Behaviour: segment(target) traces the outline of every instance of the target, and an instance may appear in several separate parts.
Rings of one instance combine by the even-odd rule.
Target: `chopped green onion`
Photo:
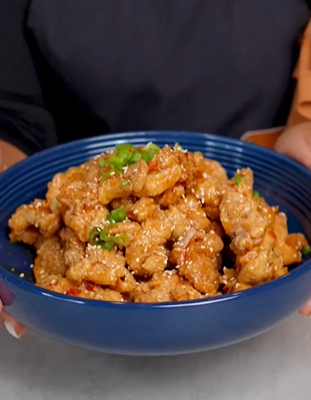
[[[109,236],[105,237],[105,239],[104,243],[111,244],[117,244],[117,245],[125,247],[128,246],[128,245],[130,241],[127,235],[123,234],[118,235],[120,236]]]
[[[131,144],[124,144],[120,145],[117,145],[116,147],[116,151],[117,155],[122,161],[124,165],[129,163],[129,161],[135,149],[133,145]]]
[[[253,193],[253,197],[258,198],[260,198],[260,193],[258,191],[254,190],[253,189],[252,195]]]
[[[125,220],[127,215],[125,210],[124,208],[120,208],[111,211],[111,215],[114,221],[119,222]]]
[[[123,171],[124,163],[124,162],[121,157],[114,156],[116,157],[110,157],[107,161],[110,166],[115,168],[119,171]]]
[[[109,232],[109,230],[113,227],[114,223],[113,223],[109,225],[105,227],[105,228],[101,230],[100,235],[100,237],[99,235],[101,241],[105,241]]]
[[[113,237],[113,241],[114,243],[125,247],[129,245],[130,240],[128,236],[124,234],[121,234],[118,236]]]
[[[301,251],[303,255],[307,255],[311,253],[311,248],[309,244],[308,246],[304,247]]]
[[[108,215],[106,219],[112,224],[113,224],[116,222],[121,222],[126,219],[127,215],[125,210],[124,208],[120,208],[118,209],[112,210],[110,214]],[[102,235],[107,235],[108,231],[109,231],[111,227],[109,224],[101,233],[101,240],[104,240],[104,236]]]
[[[121,182],[121,186],[125,187],[129,185],[129,181],[124,180],[124,181]]]
[[[113,244],[106,242],[104,243],[100,246],[104,249],[108,250],[112,250],[113,248]]]
[[[143,158],[146,162],[150,162],[157,153],[156,149],[150,148],[143,154]]]
[[[144,147],[144,151],[146,151],[150,149],[154,149],[157,153],[158,152],[160,151],[160,147],[155,144],[151,142],[150,142]]]
[[[109,223],[114,223],[115,222],[111,214],[109,214],[106,219],[107,219],[107,221],[111,222]]]
[[[97,244],[100,238],[101,230],[101,229],[97,227],[93,227],[95,228],[92,228],[89,234],[89,240],[92,245],[93,245]]]
[[[108,236],[109,231],[114,225],[114,223],[111,224],[102,229],[98,227],[92,228],[92,229],[89,234],[90,243],[94,245],[99,245],[104,249],[108,250],[112,250],[114,245],[114,244],[125,247],[130,243],[130,240],[128,236],[124,234],[121,234],[117,236]]]
[[[104,159],[100,159],[98,163],[101,168],[103,168],[107,166],[107,164],[105,160]]]
[[[144,151],[143,158],[146,162],[150,162],[157,153],[159,153],[160,149],[159,146],[158,146],[151,142],[152,143],[148,143],[144,148]]]
[[[116,151],[118,155],[123,154],[121,153],[128,152],[129,150],[133,150],[135,149],[133,145],[131,144],[121,144],[116,146]]]
[[[102,176],[101,181],[100,179],[100,184],[101,184],[109,178],[114,175],[114,171],[109,171],[111,172],[104,173]]]
[[[148,163],[152,161],[153,157],[160,151],[160,147],[153,143],[149,143],[142,149],[137,149],[131,144],[121,144],[116,146],[116,155],[110,157],[106,160],[99,160],[99,165],[103,168],[110,166],[111,171],[104,173],[101,179],[100,184],[102,184],[105,180],[109,178],[117,172],[115,171],[123,172],[125,167],[130,164],[136,163],[142,159]],[[129,182],[125,181],[120,184],[123,186],[127,186]]]
[[[135,151],[131,156],[129,160],[129,163],[132,164],[137,162],[141,160],[142,156],[142,155],[139,151]]]
[[[242,176],[240,175],[236,175],[235,178],[235,184],[237,184],[237,185],[241,182],[242,178]]]

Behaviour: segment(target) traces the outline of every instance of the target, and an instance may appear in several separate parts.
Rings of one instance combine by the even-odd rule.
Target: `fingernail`
[[[17,334],[13,326],[10,322],[6,321],[4,321],[4,325],[7,330],[14,338],[18,339],[20,338]]]
[[[299,313],[304,316],[309,317],[311,316],[311,298],[309,301],[305,303],[303,307],[299,310]]]

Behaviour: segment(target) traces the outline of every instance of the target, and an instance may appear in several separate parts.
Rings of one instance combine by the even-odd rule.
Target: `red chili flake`
[[[68,295],[73,296],[77,296],[81,294],[83,292],[80,289],[70,288],[71,289],[67,290],[65,294]]]
[[[157,161],[153,161],[149,163],[149,170],[152,171],[158,169],[158,163]]]
[[[127,212],[127,216],[130,218],[135,219],[136,217],[134,212],[132,211],[134,210],[130,210]]]
[[[171,191],[174,195],[176,193],[176,189],[175,188],[171,188]]]
[[[110,166],[106,166],[104,170],[104,172],[108,173],[108,171],[109,173],[111,169]]]
[[[134,151],[134,149],[129,148],[128,151],[129,153],[133,153]]]
[[[94,291],[94,285],[91,283],[87,283],[85,287],[86,289],[86,290],[90,291]]]

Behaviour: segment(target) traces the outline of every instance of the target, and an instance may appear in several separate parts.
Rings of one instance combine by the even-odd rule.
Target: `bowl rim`
[[[205,306],[211,304],[216,304],[255,296],[263,292],[275,289],[301,277],[311,269],[311,259],[301,263],[297,267],[285,275],[272,281],[264,283],[244,291],[196,300],[175,302],[149,303],[115,302],[86,299],[63,294],[44,289],[13,274],[0,265],[0,279],[17,287],[33,294],[51,298],[57,301],[65,301],[70,303],[112,309],[131,309],[135,310],[181,308],[196,306]],[[109,140],[126,142],[126,138],[141,137],[139,138],[152,136],[173,134],[181,137],[191,135],[229,146],[232,145],[241,149],[247,148],[252,149],[262,155],[271,156],[280,162],[292,167],[301,174],[311,180],[311,171],[296,161],[274,151],[257,145],[232,138],[215,135],[208,133],[204,133],[188,131],[168,130],[147,130],[105,134],[81,139],[66,143],[57,145],[51,148],[46,149],[28,157],[15,164],[0,174],[0,183],[7,180],[22,168],[24,169],[33,164],[33,162],[37,163],[44,159],[48,156],[52,156],[60,151],[69,151],[73,148],[78,147],[83,152],[97,145],[102,139]]]

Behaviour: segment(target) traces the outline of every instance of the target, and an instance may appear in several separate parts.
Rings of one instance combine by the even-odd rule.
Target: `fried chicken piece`
[[[179,180],[182,174],[182,169],[179,164],[177,155],[167,146],[166,146],[160,150],[160,151],[153,159],[149,165],[149,170],[148,177],[142,190],[138,193],[137,193],[139,197],[154,197],[163,193],[168,189],[172,188]]]
[[[70,196],[70,200],[67,201],[67,207],[70,203],[70,201],[74,199],[75,190],[73,189],[77,186],[80,187],[83,182],[81,179],[85,172],[83,168],[79,167],[72,167],[65,172],[56,174],[53,178],[48,184],[48,189],[45,197],[50,207],[54,211],[61,210],[62,204],[58,202],[57,198],[61,193],[61,189],[69,185],[71,190],[67,191]]]
[[[175,206],[170,206],[165,212],[168,219],[172,221],[171,231],[171,235],[170,239],[174,241],[176,241],[187,232],[191,229],[192,225],[192,221],[188,219],[186,215],[179,207]]]
[[[195,165],[197,169],[202,175],[203,178],[208,179],[212,178],[216,178],[221,181],[227,181],[228,179],[226,171],[219,162],[216,161],[211,159],[205,158],[201,152],[194,152],[193,155]]]
[[[237,273],[235,269],[231,268],[224,267],[223,269],[223,273],[220,278],[220,283],[225,286],[224,287],[222,291],[226,294],[229,293],[233,293],[235,285],[236,285],[237,281]]]
[[[164,207],[168,207],[172,205],[175,205],[185,194],[185,189],[183,185],[181,184],[177,184],[172,187],[168,189],[162,194],[161,195],[156,197],[156,202],[160,205]]]
[[[65,224],[69,227],[76,233],[81,241],[86,242],[89,240],[89,232],[95,226],[104,226],[109,211],[103,205],[98,202],[98,182],[100,175],[100,168],[96,159],[88,162],[79,167],[71,168],[66,172],[58,175],[50,182],[47,197],[53,207],[61,211]]]
[[[259,284],[273,280],[287,274],[288,270],[283,264],[283,257],[276,253],[275,249],[277,242],[276,234],[272,231],[266,232],[260,245],[256,246],[252,250],[236,257],[236,269],[238,274],[237,279],[239,283],[255,286]]]
[[[124,302],[124,298],[121,294],[114,290],[103,288],[101,286],[88,282],[80,282],[82,283],[75,282],[67,278],[61,278],[59,279],[55,279],[51,282],[43,287],[46,289],[59,293],[64,294],[75,297],[97,300],[115,302]]]
[[[85,242],[89,242],[89,236],[90,232],[93,227],[105,227],[107,217],[109,213],[106,207],[101,206],[97,206],[94,208],[89,208],[86,206],[84,201],[76,200],[70,206],[66,212],[63,218],[66,225],[72,229],[77,235],[81,241]],[[86,199],[88,195],[86,192]]]
[[[204,296],[191,285],[189,281],[188,281],[183,277],[179,275],[178,274],[179,280],[179,281],[177,285],[173,288],[172,293],[171,291],[173,301],[189,301],[196,300],[204,298]]]
[[[208,179],[213,178],[222,181],[226,181],[228,180],[226,172],[219,162],[209,159],[205,158],[201,152],[197,152],[191,153],[186,150],[182,150],[175,147],[174,150],[177,155],[179,159],[179,163],[182,168],[182,175],[179,182],[186,184],[186,187],[194,181],[201,178]]]
[[[202,178],[198,179],[192,183],[189,188],[190,192],[198,199],[200,200],[204,208],[207,217],[213,220],[218,220],[220,213],[219,207],[225,191],[228,184],[228,181],[219,180],[217,177],[209,177],[207,178]]]
[[[166,242],[170,238],[172,230],[172,221],[166,216],[165,212],[158,209],[156,209],[151,217],[143,222],[140,230],[132,242],[126,248],[126,260],[130,270],[134,271],[135,275],[142,276],[152,276],[154,273],[162,271],[166,268],[167,262],[167,251],[165,247]]]
[[[34,261],[33,273],[36,281],[39,285],[43,285],[56,277],[64,277],[68,268],[65,262],[63,247],[60,238],[55,235],[51,237],[40,237],[36,244],[37,255]]]
[[[86,201],[85,205],[89,208],[93,208],[98,204],[97,195],[97,191],[98,183],[100,178],[101,172],[97,159],[93,159],[77,167],[69,168],[66,172],[57,174],[48,185],[48,190],[46,194],[46,198],[52,210],[59,210],[63,214],[72,203],[78,200]]]
[[[220,275],[219,270],[221,266],[221,257],[220,253],[222,250],[224,245],[221,239],[215,232],[205,233],[200,233],[194,231],[194,232],[188,243],[183,242],[182,238],[177,242],[176,242],[170,255],[170,262],[176,265],[180,274],[186,278],[193,286],[198,291],[208,296],[213,296],[217,294],[220,283]]]
[[[197,300],[203,297],[200,293],[193,288],[184,278],[180,277],[176,271],[156,272],[148,282],[143,282],[136,286],[134,293],[134,301],[137,303],[155,303],[177,301]]]
[[[268,228],[270,228],[277,210],[272,208],[270,213],[266,212],[263,201],[253,196],[253,172],[249,169],[245,169],[237,172],[231,183],[226,189],[220,204],[220,219],[223,227],[227,235],[231,237],[232,241],[231,247],[235,254],[241,254],[246,251],[251,250],[261,242]]]
[[[99,285],[108,286],[111,288],[115,288],[118,283],[119,287],[122,284],[118,281],[121,279],[124,283],[123,287],[126,287],[126,291],[131,291],[135,287],[136,282],[132,275],[127,270],[125,267],[125,257],[114,250],[107,250],[103,249],[99,246],[93,246],[88,244],[86,248],[86,254],[84,259],[69,268],[66,274],[68,279],[78,282],[89,281]]]
[[[128,213],[137,201],[138,200],[136,197],[132,196],[128,196],[128,197],[114,199],[111,203],[111,208],[114,209],[124,208],[127,213]]]
[[[147,181],[149,170],[148,164],[143,160],[141,160],[136,163],[124,168],[124,172],[115,172],[115,174],[105,180],[98,188],[98,198],[99,202],[105,205],[109,204],[113,200],[134,195],[135,196],[139,194],[143,189]],[[127,182],[126,186],[122,185],[123,181]]]
[[[296,263],[301,262],[301,250],[308,245],[308,243],[304,235],[300,233],[290,234],[289,236],[287,225],[287,216],[283,213],[278,213],[275,217],[274,231],[277,237],[277,242],[275,252],[283,257],[284,266],[290,265]]]
[[[192,153],[185,150],[181,150],[176,147],[174,149],[176,155],[178,156],[179,164],[180,165],[182,170],[182,174],[179,180],[179,183],[183,184],[186,188],[187,187],[195,180],[201,177],[203,173],[199,171],[195,162],[194,156]]]
[[[203,208],[202,207],[201,202],[192,195],[188,195],[178,201],[177,206],[181,211],[185,213],[187,219],[191,222],[191,226],[196,230],[200,230],[207,231],[211,230],[212,226],[211,221],[207,217]]]
[[[225,267],[224,268],[223,275],[222,275],[220,280],[222,285],[224,285],[223,292],[223,293],[227,294],[229,293],[233,293],[249,289],[253,286],[252,285],[238,282],[238,280],[237,273],[235,269],[229,269]]]
[[[141,222],[151,217],[156,207],[156,205],[154,199],[146,197],[142,197],[131,207],[128,213],[129,218],[133,219],[137,221]]]
[[[207,218],[203,209],[200,202],[194,196],[190,195],[180,199],[176,205],[172,205],[165,212],[168,218],[173,222],[172,227],[172,232],[171,239],[174,241],[179,240],[178,239],[191,229],[205,231],[211,230],[212,226],[211,221]]]
[[[11,230],[9,237],[12,242],[23,242],[30,245],[34,245],[40,235],[50,237],[54,235],[61,225],[61,217],[59,213],[52,212],[45,200],[36,199],[36,200],[28,205],[23,205],[18,208],[9,220],[8,224]]]
[[[70,228],[66,227],[60,231],[60,236],[62,240],[63,244],[64,257],[66,265],[70,267],[83,260],[85,256],[86,244],[80,240],[77,234]]]
[[[141,228],[139,223],[128,220],[126,220],[119,223],[116,223],[112,225],[110,225],[111,227],[109,231],[109,236],[114,236],[125,235],[127,238],[130,244],[134,239],[140,231]]]
[[[186,155],[186,154],[180,156],[182,165],[186,171],[190,166],[190,171],[186,179],[187,183],[187,189],[186,193],[194,195],[198,199],[199,199],[203,206],[207,217],[213,220],[219,219],[219,206],[228,181],[227,175],[225,169],[217,162],[213,160],[209,160],[204,158],[202,153],[196,151],[195,153]]]

